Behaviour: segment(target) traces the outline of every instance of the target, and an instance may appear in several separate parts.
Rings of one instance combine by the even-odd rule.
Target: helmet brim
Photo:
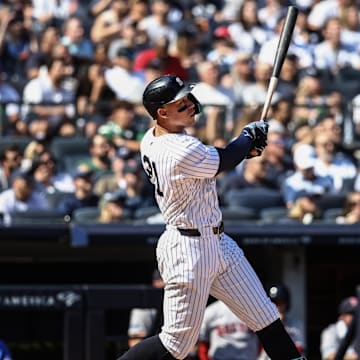
[[[195,85],[196,84],[188,84],[183,87],[173,99],[165,104],[164,105],[172,103],[188,95],[193,89]]]

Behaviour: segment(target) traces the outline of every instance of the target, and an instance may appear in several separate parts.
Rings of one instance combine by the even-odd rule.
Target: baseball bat
[[[294,6],[289,6],[287,12],[283,27],[280,36],[274,60],[273,68],[272,73],[268,87],[267,92],[266,98],[264,103],[261,115],[260,120],[266,121],[267,116],[271,103],[272,97],[276,89],[278,83],[281,70],[290,44],[296,21],[298,13],[298,9]]]

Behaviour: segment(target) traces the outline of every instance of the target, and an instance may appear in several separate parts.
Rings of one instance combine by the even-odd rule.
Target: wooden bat
[[[280,36],[276,51],[272,73],[268,87],[267,91],[267,95],[265,100],[260,118],[261,121],[266,121],[267,115],[271,104],[271,100],[274,93],[276,89],[279,79],[280,74],[291,40],[297,17],[298,13],[298,9],[294,6],[289,6],[284,23]]]

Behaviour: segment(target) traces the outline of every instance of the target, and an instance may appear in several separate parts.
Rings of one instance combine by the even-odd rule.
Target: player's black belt
[[[192,229],[186,229],[178,228],[177,230],[179,231],[181,235],[193,237],[197,237],[201,236],[201,235],[200,231],[196,228]],[[217,235],[218,235],[224,232],[224,225],[222,221],[218,227],[213,227],[212,229],[214,234]]]

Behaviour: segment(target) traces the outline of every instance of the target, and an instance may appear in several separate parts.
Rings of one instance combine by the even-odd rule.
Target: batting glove
[[[261,156],[267,145],[267,140],[265,139],[258,139],[254,140],[250,149],[246,157],[248,159],[259,156]]]
[[[243,128],[242,133],[245,136],[249,137],[252,141],[253,142],[256,140],[261,140],[266,141],[269,125],[267,122],[263,121],[256,121],[250,123]]]

